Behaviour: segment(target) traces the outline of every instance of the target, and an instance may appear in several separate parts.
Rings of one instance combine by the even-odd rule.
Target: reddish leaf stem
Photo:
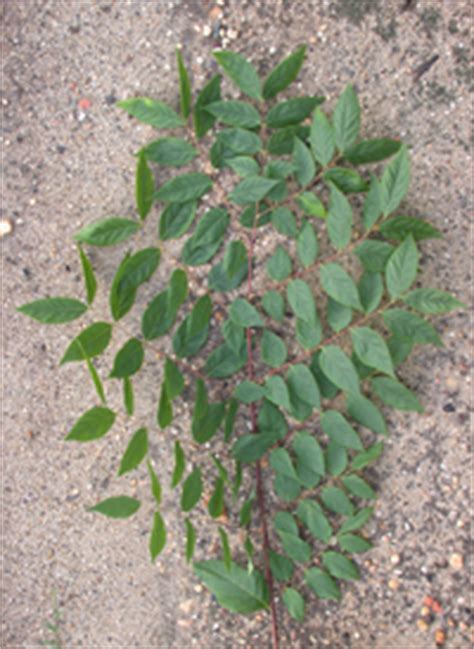
[[[278,619],[276,607],[273,577],[270,566],[269,554],[271,549],[269,539],[266,512],[265,496],[260,459],[256,461],[256,486],[257,500],[262,527],[263,543],[263,554],[265,577],[268,586],[270,605],[272,632],[272,643],[273,649],[279,649],[279,638]],[[248,276],[247,280],[248,296],[252,295],[252,278],[255,232],[255,227],[253,227],[249,238],[248,253]],[[252,346],[252,329],[248,327],[246,331],[247,349],[247,377],[250,381],[254,379],[254,366]],[[256,433],[258,429],[257,422],[257,416],[255,403],[250,403],[250,413],[252,432]]]

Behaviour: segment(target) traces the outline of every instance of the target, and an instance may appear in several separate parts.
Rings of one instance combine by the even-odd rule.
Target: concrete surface
[[[445,233],[445,239],[423,245],[424,282],[450,290],[466,302],[471,280],[469,222],[471,208],[471,3],[467,0],[406,2],[402,0],[232,1],[158,2],[6,1],[2,6],[3,101],[3,217],[13,222],[13,233],[2,238],[3,408],[3,648],[32,647],[50,637],[43,626],[52,616],[51,594],[56,593],[62,616],[60,631],[62,647],[249,647],[268,647],[268,619],[260,615],[244,620],[223,612],[195,580],[182,559],[182,526],[173,495],[167,494],[164,511],[170,530],[170,545],[153,568],[148,560],[147,537],[152,505],[148,499],[133,521],[113,522],[86,513],[86,506],[125,489],[148,497],[145,471],[117,480],[113,475],[130,430],[119,426],[106,442],[84,447],[64,444],[63,438],[70,425],[94,400],[88,381],[77,367],[56,368],[74,327],[39,327],[14,311],[18,305],[44,295],[83,295],[80,269],[71,238],[77,228],[99,216],[133,214],[134,151],[152,136],[152,130],[131,121],[113,106],[116,99],[144,93],[176,103],[175,45],[181,43],[198,87],[213,69],[211,49],[229,44],[257,62],[262,73],[301,42],[310,44],[301,83],[307,93],[326,94],[330,103],[348,80],[356,84],[364,109],[365,134],[401,136],[412,150],[413,178],[405,209],[428,218]],[[469,400],[471,388],[467,313],[436,319],[447,347],[419,349],[402,373],[426,404],[426,414],[391,414],[392,436],[373,476],[380,486],[379,506],[370,531],[376,547],[362,560],[363,580],[346,588],[340,606],[315,601],[302,627],[284,617],[283,646],[376,649],[435,647],[434,631],[445,629],[447,648],[469,648],[472,618],[468,563],[470,518]],[[101,287],[95,314],[106,308],[106,287],[119,256],[97,253],[93,255]],[[143,412],[155,404],[160,368],[156,362],[141,383]],[[173,438],[159,433],[152,446],[156,463],[165,475]],[[418,620],[425,596],[435,597],[445,612],[427,623]],[[412,71],[436,54],[441,58],[415,83]],[[216,543],[207,527],[200,546]],[[189,418],[185,407],[180,425],[184,435]],[[152,290],[168,275],[163,266]],[[109,354],[98,367],[110,362]]]

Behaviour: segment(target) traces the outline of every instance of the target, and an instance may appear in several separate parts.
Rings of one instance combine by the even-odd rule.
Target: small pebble
[[[190,613],[194,603],[194,599],[189,599],[182,602],[179,606],[179,608],[183,613],[188,614]]]
[[[421,615],[424,617],[428,617],[430,614],[430,608],[426,607],[428,606],[423,606],[421,609]]]
[[[445,632],[441,629],[438,629],[435,633],[435,640],[436,646],[444,646],[446,640],[446,636]]]
[[[418,629],[422,632],[426,632],[428,630],[428,626],[427,622],[423,619],[421,619],[421,618],[417,620],[417,625]]]
[[[203,591],[203,587],[199,584],[198,584],[194,587],[194,591],[197,593],[201,593]]]
[[[398,590],[400,586],[400,583],[398,579],[394,578],[393,578],[389,580],[388,585],[391,590]]]
[[[453,553],[450,558],[449,561],[450,566],[455,570],[460,570],[462,569],[464,564],[462,555],[458,553]]]
[[[205,25],[202,30],[203,36],[205,37],[209,37],[212,33],[212,29],[209,25]]]
[[[2,238],[12,233],[13,229],[13,225],[11,221],[6,219],[1,219],[0,222],[0,238]]]
[[[400,562],[400,555],[396,554],[392,554],[394,555],[391,555],[390,560],[393,566],[394,565],[398,565]]]

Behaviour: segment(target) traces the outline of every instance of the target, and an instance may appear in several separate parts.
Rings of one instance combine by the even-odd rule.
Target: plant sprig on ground
[[[192,391],[190,436],[175,442],[170,489],[150,455],[149,441],[157,430],[140,426],[128,441],[117,469],[118,477],[145,466],[151,490],[141,498],[154,502],[155,512],[150,523],[149,551],[153,561],[165,549],[167,532],[160,504],[175,490],[184,518],[183,554],[223,607],[242,615],[269,608],[274,648],[279,642],[277,600],[279,596],[292,617],[301,621],[312,598],[340,600],[344,582],[359,579],[358,555],[372,548],[364,529],[373,513],[376,493],[367,469],[381,456],[387,431],[385,409],[423,412],[419,398],[398,378],[398,368],[418,344],[443,344],[428,317],[463,307],[456,298],[438,289],[417,287],[421,241],[442,236],[430,222],[407,214],[402,206],[409,187],[410,165],[407,145],[384,136],[364,140],[360,134],[361,108],[353,86],[345,87],[331,114],[321,108],[324,96],[279,96],[297,78],[306,53],[303,46],[277,65],[262,83],[255,67],[239,54],[228,51],[215,52],[217,62],[243,95],[235,100],[221,97],[221,75],[214,76],[195,97],[182,55],[177,52],[181,113],[161,101],[141,96],[118,102],[123,111],[156,129],[173,131],[144,145],[136,157],[136,218],[107,217],[86,224],[75,236],[85,283],[85,300],[68,297],[45,298],[22,306],[20,311],[45,324],[67,323],[92,312],[98,283],[87,247],[130,246],[116,270],[109,292],[110,317],[94,321],[72,340],[60,363],[81,362],[91,376],[98,403],[79,418],[65,438],[79,443],[98,440],[140,408],[140,394],[135,395],[134,377],[157,352],[163,363],[154,421],[164,431],[174,422],[176,405],[188,385]],[[140,307],[141,286],[151,280],[164,257],[169,258],[167,241],[186,238],[168,279],[142,310],[141,325],[116,352],[108,378],[101,377],[94,360],[113,344],[114,330],[129,331],[123,323],[134,306]],[[208,511],[221,544],[220,557],[193,557],[198,536],[196,509]],[[139,510],[141,501],[124,493],[96,503],[90,510],[114,518],[129,518]],[[111,381],[123,384],[123,410],[117,413],[108,405],[107,394]],[[206,289],[197,297],[189,293],[189,278],[199,277],[200,266],[208,269]],[[228,533],[237,524],[244,531],[242,547],[231,547]],[[132,238],[147,227],[151,246],[137,250]],[[190,442],[211,448],[197,460],[190,454]],[[262,251],[259,241],[269,232],[274,232],[272,249]]]

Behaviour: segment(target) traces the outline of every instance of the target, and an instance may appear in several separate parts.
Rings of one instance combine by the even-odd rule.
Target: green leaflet
[[[290,580],[293,574],[294,570],[294,566],[292,561],[286,557],[271,550],[270,550],[269,554],[270,564],[270,568],[274,578],[279,581],[286,582]]]
[[[348,491],[355,496],[361,499],[372,500],[376,498],[376,494],[370,486],[370,485],[357,475],[351,475],[342,478],[342,482]]]
[[[367,183],[356,171],[349,169],[338,167],[333,167],[333,168],[326,170],[323,175],[324,180],[330,185],[331,183],[335,186],[342,192],[345,194],[366,192],[369,187]]]
[[[278,184],[277,180],[268,179],[261,176],[256,175],[246,177],[234,188],[229,197],[230,200],[238,205],[243,205],[260,201]]]
[[[87,302],[90,306],[93,302],[96,294],[97,288],[97,282],[91,262],[87,256],[82,249],[81,245],[78,245],[82,270],[83,272],[85,287],[86,288]]]
[[[177,49],[176,54],[179,78],[180,96],[180,101],[181,113],[184,119],[188,118],[190,114],[192,106],[192,95],[191,86],[188,73],[181,53],[179,49]]]
[[[288,208],[282,207],[275,209],[271,214],[272,223],[277,231],[281,234],[290,237],[295,238],[297,234],[297,224],[295,216]]]
[[[323,430],[328,436],[332,442],[344,448],[359,450],[364,449],[357,433],[341,413],[335,410],[326,410],[321,417],[321,426]]]
[[[170,107],[163,102],[154,100],[146,97],[137,97],[117,102],[117,106],[123,109],[129,114],[144,123],[152,126],[158,129],[175,128],[184,126],[184,122],[180,116]]]
[[[147,216],[153,204],[154,182],[153,175],[147,163],[145,154],[142,150],[138,155],[136,171],[136,202],[137,210],[141,219],[144,220]]]
[[[345,520],[339,531],[340,534],[358,530],[365,525],[372,516],[374,511],[374,507],[367,507],[360,510],[356,513]]]
[[[336,581],[328,574],[319,568],[310,568],[305,574],[305,580],[307,584],[320,599],[330,599],[338,601],[341,599],[341,593]]]
[[[341,446],[331,441],[326,450],[326,463],[329,474],[333,476],[339,476],[345,471],[348,465],[348,459],[347,450]]]
[[[304,268],[310,267],[315,261],[319,250],[319,246],[316,233],[312,224],[308,222],[304,222],[298,235],[297,240],[297,252],[298,258]]]
[[[334,552],[326,552],[322,554],[322,561],[324,566],[330,573],[334,577],[345,580],[356,580],[360,578],[359,570],[356,564],[340,553]]]
[[[195,104],[193,114],[193,118],[196,135],[198,138],[202,138],[213,126],[215,122],[215,117],[206,111],[206,106],[220,99],[221,93],[220,87],[221,79],[221,75],[215,75],[204,87],[198,95]]]
[[[287,380],[293,414],[298,414],[300,401],[309,406],[309,413],[314,408],[320,408],[320,394],[318,386],[314,377],[309,368],[302,364],[296,364],[291,366],[287,374]]]
[[[374,392],[382,401],[385,404],[398,410],[415,411],[421,413],[423,412],[423,408],[415,395],[401,383],[394,379],[386,377],[376,377],[371,380],[371,385]]]
[[[208,176],[202,173],[194,172],[179,175],[164,183],[154,195],[154,199],[160,201],[167,203],[183,203],[197,200],[210,191],[212,187],[212,181]]]
[[[301,187],[308,185],[313,179],[316,173],[316,166],[312,155],[307,146],[298,138],[294,138],[293,161],[295,168],[295,175]]]
[[[195,529],[189,519],[185,519],[186,537],[185,554],[186,562],[189,563],[193,557],[196,541],[196,534]]]
[[[187,232],[191,226],[196,212],[196,203],[192,201],[188,203],[171,203],[167,205],[161,214],[159,230],[160,239],[163,241],[170,239],[177,239]]]
[[[222,267],[230,281],[235,275],[240,275],[242,265],[247,265],[247,258],[245,246],[241,241],[231,241],[225,252]]]
[[[166,357],[164,371],[164,384],[165,384],[168,397],[172,400],[179,396],[182,392],[184,390],[185,384],[184,378],[181,372],[175,363],[170,359]]]
[[[150,161],[161,165],[179,168],[191,162],[198,154],[196,149],[188,142],[182,138],[172,137],[161,138],[150,143],[143,148],[142,152],[145,158]]]
[[[225,506],[224,499],[224,482],[222,478],[218,478],[215,483],[214,489],[208,504],[208,511],[212,518],[217,518],[223,514]]]
[[[183,485],[181,500],[181,508],[183,512],[189,512],[195,507],[201,498],[203,486],[202,481],[201,472],[199,468],[195,468],[187,477]]]
[[[120,519],[128,518],[138,511],[141,504],[137,499],[127,496],[118,496],[114,497],[111,497],[100,502],[96,505],[88,509],[88,511],[100,513],[108,517]]]
[[[161,506],[161,499],[162,491],[160,482],[154,470],[150,460],[147,460],[147,467],[150,479],[151,485],[151,492],[157,506]]]
[[[207,340],[212,309],[212,303],[209,295],[205,295],[198,299],[191,311],[182,322],[173,337],[173,348],[176,355],[181,358],[193,356],[200,350]]]
[[[156,558],[163,550],[165,546],[167,537],[165,524],[160,512],[156,511],[154,514],[152,531],[151,531],[149,547],[152,563]]]
[[[304,600],[300,593],[291,587],[288,587],[284,590],[282,598],[291,616],[296,620],[301,621],[304,619],[304,615],[305,605]]]
[[[323,204],[319,198],[312,192],[304,192],[297,197],[297,202],[299,206],[307,216],[313,216],[318,218],[325,219],[327,215],[326,210]]]
[[[292,264],[291,259],[285,249],[280,245],[278,245],[274,253],[268,260],[266,266],[267,272],[270,278],[276,281],[281,281],[287,278],[290,274],[292,270]]]
[[[363,140],[349,147],[344,149],[344,158],[355,165],[378,162],[392,156],[397,153],[402,145],[401,141],[385,138],[374,138],[376,139]]]
[[[136,338],[131,338],[119,351],[115,357],[112,371],[110,375],[111,378],[126,378],[138,372],[142,365],[144,357],[144,352],[142,343]]]
[[[257,310],[244,298],[237,298],[232,303],[229,309],[229,317],[235,324],[241,327],[261,327],[264,325],[261,317]]]
[[[348,85],[338,99],[333,115],[334,134],[337,147],[341,153],[353,145],[359,133],[360,127],[360,108],[357,96],[352,85]]]
[[[192,421],[192,426],[191,430],[193,438],[198,443],[202,444],[210,440],[216,433],[223,421],[225,414],[225,404],[221,402],[209,404],[208,399],[206,386],[202,380],[198,379],[196,385],[196,395]]]
[[[264,83],[263,88],[263,97],[268,100],[274,97],[280,92],[290,85],[296,78],[300,70],[305,58],[306,47],[304,44],[277,65],[270,73]]]
[[[274,368],[280,367],[287,360],[287,348],[285,342],[278,336],[269,330],[265,329],[262,336],[260,350],[261,357],[264,363]]]
[[[229,78],[247,95],[253,99],[262,100],[261,84],[257,73],[254,67],[240,54],[229,51],[222,50],[213,52],[215,58]]]
[[[140,285],[148,281],[152,276],[159,265],[161,254],[159,248],[146,248],[130,256],[126,256],[122,261],[116,273],[112,283],[109,300],[111,312],[114,320],[119,320],[130,311],[134,303],[137,290]]]
[[[376,240],[367,240],[355,248],[354,252],[358,257],[361,263],[365,269],[371,272],[384,272],[388,260],[394,249],[389,243]]]
[[[381,442],[373,445],[355,456],[351,464],[352,470],[358,471],[364,468],[372,463],[379,458],[382,453],[385,445]]]
[[[364,201],[362,222],[366,231],[371,229],[375,224],[382,214],[384,205],[383,200],[384,199],[381,185],[376,176],[371,175],[371,180],[369,190]]]
[[[318,162],[325,168],[333,158],[335,151],[335,137],[333,127],[324,113],[318,108],[316,108],[310,131],[310,143],[313,154],[317,162]]]
[[[152,340],[165,334],[171,327],[174,323],[179,309],[187,297],[188,291],[187,275],[183,270],[178,269],[173,272],[167,289],[157,295],[148,305],[142,317],[141,327],[143,335],[146,340]]]
[[[91,325],[84,330],[71,342],[61,360],[61,365],[69,362],[80,361],[92,358],[101,354],[107,347],[111,339],[112,333],[112,327],[109,323],[103,322],[98,322]]]
[[[380,231],[385,238],[399,241],[405,239],[408,235],[412,235],[415,241],[442,238],[442,233],[436,228],[425,220],[407,216],[399,216],[385,221],[380,225]]]
[[[93,407],[81,416],[69,433],[65,439],[83,442],[95,440],[104,436],[112,426],[116,417],[115,413],[109,409],[104,407]]]
[[[372,544],[361,537],[357,535],[351,534],[343,534],[338,536],[338,543],[342,550],[352,553],[363,553],[369,550],[373,547]]]
[[[296,317],[307,322],[313,322],[315,318],[315,309],[316,309],[313,295],[309,285],[300,279],[290,281],[287,288],[287,299],[290,306]]]
[[[365,271],[360,278],[357,286],[360,299],[364,312],[370,313],[376,310],[382,299],[384,291],[384,287],[382,277],[380,273],[374,273],[369,271]]]
[[[21,306],[17,309],[22,313],[44,324],[62,324],[76,319],[85,313],[87,309],[87,305],[73,298],[56,297],[54,298],[43,298]]]
[[[264,397],[265,392],[263,388],[259,385],[251,381],[245,380],[238,384],[234,392],[235,397],[244,403],[248,404],[259,400]]]
[[[172,488],[174,488],[178,485],[182,478],[184,473],[185,467],[185,454],[179,442],[180,441],[176,441],[174,447],[174,453],[175,461],[171,484]]]
[[[291,154],[294,146],[294,137],[297,137],[303,141],[308,138],[310,130],[308,126],[297,126],[295,125],[282,128],[273,133],[269,139],[267,145],[268,152],[273,155],[280,155]]]
[[[283,379],[278,376],[271,376],[266,378],[265,384],[266,396],[267,399],[279,407],[282,407],[289,411],[291,407],[288,389]]]
[[[207,560],[194,563],[194,570],[198,578],[202,580],[204,584],[215,596],[220,605],[229,610],[236,613],[249,614],[269,607],[269,600],[268,589],[265,581],[259,571],[255,569],[250,573],[232,561],[230,570],[224,561],[214,560]]]
[[[223,260],[214,266],[208,276],[209,286],[210,290],[226,292],[237,288],[246,279],[248,272],[248,265],[247,252],[244,244],[240,241],[231,241],[228,245],[225,251]]]
[[[260,116],[257,110],[251,105],[241,101],[232,100],[226,101],[219,101],[211,103],[206,106],[206,110],[223,123],[232,126],[251,129],[260,126]]]
[[[419,344],[432,344],[436,346],[443,346],[443,343],[436,330],[432,325],[419,316],[407,311],[400,309],[391,309],[384,312],[384,320],[386,325],[398,340],[408,340],[412,345]]]
[[[309,116],[316,106],[324,101],[324,97],[297,97],[278,103],[269,110],[266,117],[266,123],[269,128],[280,128],[293,125],[297,125]]]
[[[394,370],[390,353],[383,337],[378,333],[368,327],[351,328],[351,335],[353,347],[356,354],[360,361],[369,367],[394,377]]]
[[[247,346],[244,341],[239,349],[235,350],[227,344],[221,345],[213,350],[207,359],[204,369],[207,375],[212,378],[218,378],[223,379],[231,376],[242,369],[246,363],[247,359]]]
[[[321,493],[321,500],[326,508],[335,513],[346,516],[350,516],[354,513],[354,508],[351,502],[345,493],[337,487],[325,487]]]
[[[283,321],[284,316],[285,304],[284,299],[281,294],[274,290],[272,291],[268,291],[263,295],[262,300],[262,306],[268,315],[270,317],[279,322]]]
[[[297,463],[296,470],[299,480],[305,487],[310,489],[316,486],[325,472],[325,464],[323,451],[315,438],[305,431],[300,431],[294,438],[292,446],[297,458]]]
[[[327,304],[327,321],[333,331],[340,332],[348,326],[352,320],[353,313],[351,308],[343,305],[329,297]]]
[[[387,216],[398,208],[408,190],[410,179],[410,165],[408,151],[404,144],[396,155],[386,167],[382,177],[381,184],[384,202],[383,214]]]
[[[239,354],[240,351],[244,343],[245,337],[245,328],[229,319],[222,323],[221,327],[221,331],[224,338],[228,346],[234,353]]]
[[[306,563],[310,560],[311,554],[311,549],[310,545],[301,539],[298,534],[298,528],[295,520],[289,513],[283,512],[278,512],[274,519],[274,527],[280,539],[283,549],[290,559],[298,563]]]
[[[319,504],[313,500],[302,499],[299,504],[296,513],[298,517],[309,530],[314,537],[324,543],[328,543],[333,535],[333,531],[332,527]]]
[[[231,569],[232,560],[232,556],[229,542],[228,535],[222,527],[219,527],[218,529],[221,540],[222,549],[223,553],[223,557],[226,568],[229,570]]]
[[[118,474],[120,476],[138,467],[148,452],[148,432],[146,428],[141,428],[136,431],[132,437],[122,458]]]
[[[276,433],[279,439],[283,439],[288,431],[288,426],[285,418],[276,406],[266,399],[264,399],[258,415],[258,426],[260,431],[272,431]]]
[[[239,403],[234,399],[230,399],[227,408],[224,421],[224,441],[228,442],[233,432],[235,421],[239,406]]]
[[[388,291],[392,299],[400,297],[403,293],[407,291],[413,283],[417,275],[419,254],[413,237],[410,234],[394,251],[390,256],[387,263],[386,272],[386,281]]]
[[[123,398],[125,410],[128,416],[133,415],[134,411],[134,395],[133,386],[132,382],[130,378],[127,377],[123,379]]]
[[[321,266],[320,272],[321,284],[324,291],[333,299],[343,305],[357,310],[362,311],[362,307],[356,284],[347,272],[338,263],[332,263]]]
[[[232,168],[232,170],[240,176],[244,178],[248,176],[253,176],[258,174],[260,170],[259,164],[252,158],[248,156],[243,155],[241,156],[237,156],[228,160],[227,161],[227,165]]]
[[[310,368],[319,386],[322,397],[328,399],[333,399],[339,391],[337,386],[329,380],[321,369],[320,364],[320,359],[321,353],[319,350],[317,353],[313,354]]]
[[[173,412],[171,400],[169,399],[165,385],[162,385],[157,413],[157,422],[162,430],[168,426],[172,423],[173,419]]]
[[[338,250],[345,248],[349,243],[351,238],[353,218],[351,206],[344,194],[332,183],[330,183],[330,193],[329,208],[327,220],[328,235],[332,245]]]
[[[232,454],[235,459],[245,463],[253,462],[259,459],[277,442],[280,437],[275,431],[263,431],[258,434],[247,434],[241,435],[235,443],[232,450]]]
[[[212,208],[206,212],[199,221],[195,230],[191,237],[186,242],[182,251],[181,258],[184,263],[190,266],[197,266],[208,262],[216,254],[223,242],[229,223],[229,215],[226,210],[219,208]]]
[[[417,311],[428,314],[440,314],[447,313],[454,310],[466,308],[466,305],[458,300],[453,296],[446,292],[431,288],[422,288],[414,290],[402,297],[404,302]]]
[[[381,412],[379,410],[370,400],[360,394],[352,393],[347,394],[347,409],[350,416],[360,424],[377,433],[383,434],[387,434],[387,430],[386,423]]]
[[[128,239],[142,227],[139,222],[117,217],[102,219],[95,221],[81,229],[74,237],[76,241],[90,245],[103,247],[117,244]]]

